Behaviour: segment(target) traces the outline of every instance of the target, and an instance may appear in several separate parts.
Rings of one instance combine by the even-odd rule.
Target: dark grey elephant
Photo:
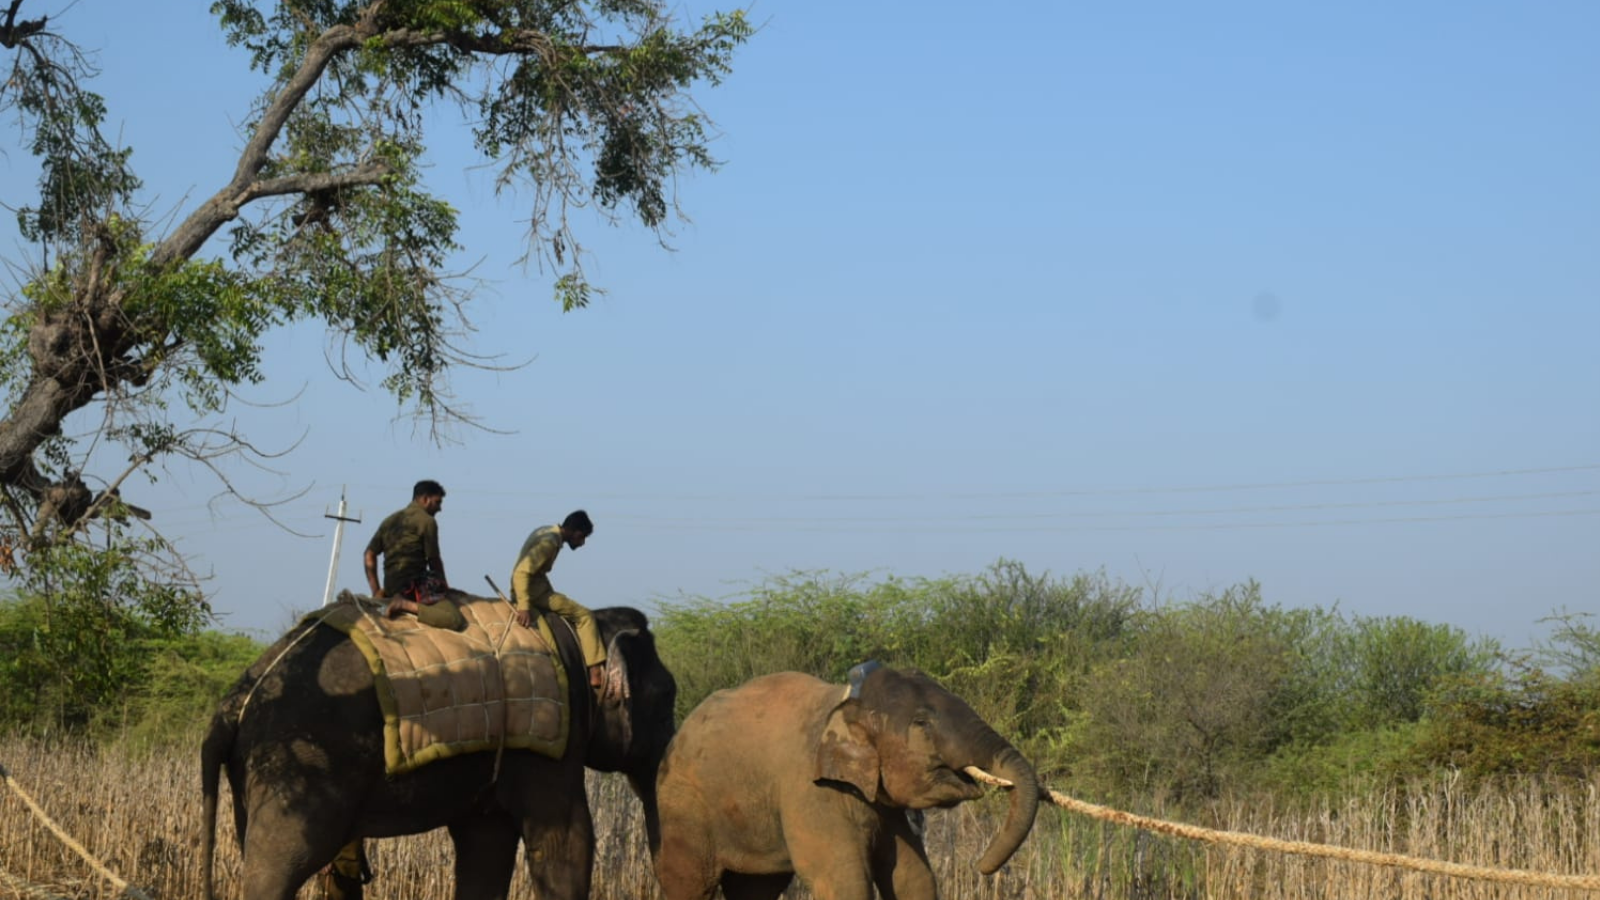
[[[727,900],[773,900],[799,875],[816,896],[837,900],[868,900],[874,892],[898,900],[930,900],[938,894],[920,835],[906,811],[953,806],[985,792],[963,769],[974,765],[1015,784],[1008,816],[977,865],[990,874],[1011,857],[1031,830],[1039,799],[1037,778],[1029,763],[962,700],[922,674],[863,665],[854,672],[848,688],[794,672],[769,675],[712,695],[686,718],[661,763],[657,784],[660,824],[656,869],[667,900],[709,900],[720,885]]]
[[[549,900],[579,900],[588,897],[594,848],[593,824],[584,785],[585,767],[625,773],[642,801],[651,838],[656,836],[654,775],[672,734],[676,681],[658,658],[645,614],[627,607],[594,610],[600,633],[627,682],[629,699],[598,704],[588,687],[581,653],[567,626],[551,619],[570,691],[569,740],[560,760],[523,750],[476,753],[438,760],[408,774],[386,777],[381,712],[367,661],[344,635],[323,625],[298,626],[253,664],[220,705],[203,747],[204,861],[207,897],[214,897],[212,865],[220,773],[227,773],[243,856],[243,900],[287,900],[344,845],[361,838],[396,836],[447,827],[455,848],[456,900],[505,900],[519,843],[524,843],[537,896]]]

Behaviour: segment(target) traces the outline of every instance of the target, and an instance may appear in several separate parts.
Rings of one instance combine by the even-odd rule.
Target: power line
[[[819,517],[760,517],[717,520],[723,524],[735,525],[743,523],[806,524],[840,523],[873,524],[984,521],[989,520],[1042,520],[1072,518],[1141,518],[1192,515],[1223,515],[1322,510],[1434,506],[1587,497],[1600,495],[1599,490],[1437,499],[1295,504],[1195,509],[1136,510],[1102,510],[1038,513],[991,513],[967,515],[866,517],[846,515]],[[643,516],[613,513],[606,518],[615,521],[632,521],[670,525],[701,523],[708,521],[703,518]]]
[[[921,528],[913,527],[861,527],[849,521],[838,521],[830,525],[804,525],[767,529],[762,522],[739,524],[704,524],[690,520],[672,527],[676,530],[731,533],[763,530],[868,534],[1028,533],[1074,533],[1164,531],[1208,531],[1291,528],[1510,519],[1562,518],[1600,515],[1600,508],[1571,510],[1466,514],[1451,516],[1428,516],[1308,521],[1213,523],[1055,526],[1029,526],[959,525],[953,522],[947,527]]]
[[[892,493],[802,493],[798,494],[708,493],[582,492],[584,497],[596,501],[746,502],[833,502],[856,501],[888,502],[912,500],[985,499],[1019,499],[1060,497],[1198,493],[1263,490],[1310,487],[1339,487],[1401,483],[1467,480],[1600,471],[1600,463],[1568,466],[1508,469],[1438,474],[1407,475],[1344,479],[1312,479],[1295,481],[1227,483],[1205,485],[1032,490]],[[520,491],[497,486],[491,488],[453,487],[451,493],[525,497],[571,498],[575,491]]]
[[[915,524],[941,521],[1034,520],[1248,514],[1303,511],[1444,505],[1592,497],[1600,491],[1585,490],[1433,499],[1363,501],[1131,511],[1095,510],[1064,512],[989,513],[932,517],[926,515],[869,517],[834,514],[824,517],[755,517],[709,522],[701,516],[653,517],[612,513],[608,518],[613,521],[647,522],[682,527],[748,527],[737,523],[780,524],[830,523],[885,524],[909,522]],[[876,502],[903,502],[933,500],[1010,500],[1100,496],[1135,496],[1317,486],[1342,486],[1477,479],[1600,470],[1600,464],[1559,467],[1512,469],[1479,472],[1337,480],[1331,479],[1228,485],[994,493],[844,495],[662,495],[622,493],[588,495],[594,500],[613,502],[681,502],[706,501],[765,503],[824,500],[872,500]],[[233,530],[247,525],[234,517],[211,515],[205,521],[181,520],[162,523],[164,528],[182,530],[205,525],[210,531]],[[526,514],[519,506],[514,512],[503,508],[474,510],[474,518]],[[495,490],[495,496],[557,496],[553,493]],[[476,492],[468,488],[452,491],[470,494]],[[192,510],[193,506],[174,510],[180,512]]]

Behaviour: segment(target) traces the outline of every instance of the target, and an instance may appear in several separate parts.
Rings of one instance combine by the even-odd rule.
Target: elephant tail
[[[233,750],[237,728],[224,707],[215,714],[202,746],[202,784],[203,806],[202,831],[202,875],[205,900],[216,900],[214,877],[214,864],[216,823],[221,772]]]

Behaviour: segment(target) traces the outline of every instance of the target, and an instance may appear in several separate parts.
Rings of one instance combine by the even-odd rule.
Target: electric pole
[[[352,518],[345,516],[346,510],[345,487],[341,486],[341,497],[337,514],[325,514],[325,518],[335,519],[337,523],[335,528],[331,558],[324,598],[324,607],[333,602],[335,584],[344,527],[347,522],[360,523],[360,516]]]

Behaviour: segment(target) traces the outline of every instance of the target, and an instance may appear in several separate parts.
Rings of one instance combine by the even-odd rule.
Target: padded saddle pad
[[[505,600],[450,593],[469,625],[461,633],[420,624],[413,615],[390,620],[383,616],[385,602],[343,592],[338,602],[309,615],[348,635],[371,666],[384,721],[386,768],[391,775],[412,771],[429,762],[459,754],[508,748],[530,750],[557,758],[565,751],[569,728],[567,680],[546,622],[540,616],[537,629],[516,626],[513,609]]]

